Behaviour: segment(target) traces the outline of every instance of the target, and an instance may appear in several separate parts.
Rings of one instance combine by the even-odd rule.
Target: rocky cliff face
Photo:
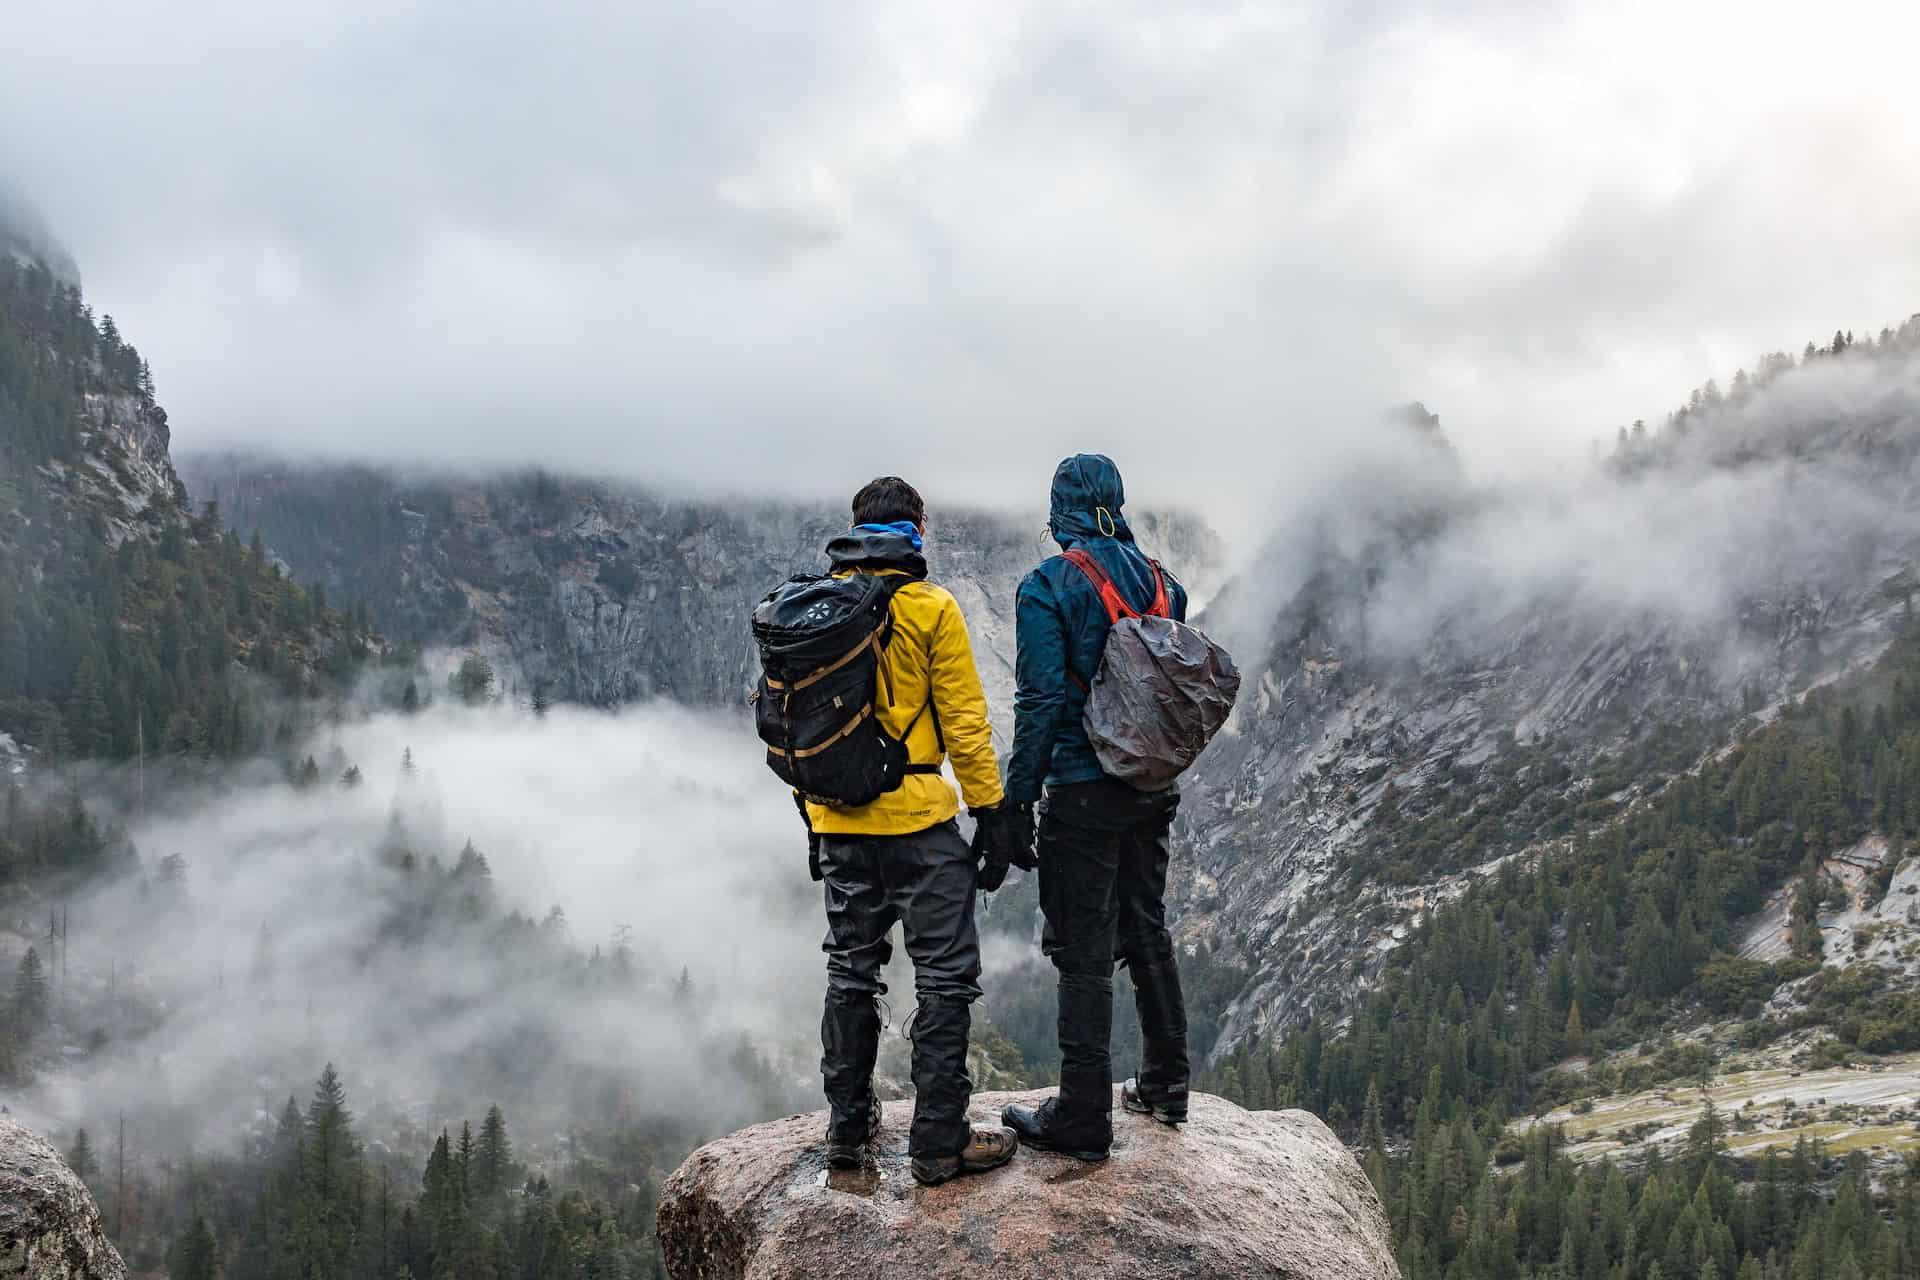
[[[53,461],[45,467],[49,495],[78,517],[99,516],[99,529],[108,545],[116,548],[130,536],[181,524],[187,493],[173,466],[169,452],[170,432],[165,411],[150,400],[129,392],[91,392],[83,398],[88,427],[80,456],[72,462]]]
[[[911,1103],[890,1103],[872,1167],[856,1172],[827,1171],[819,1148],[826,1115],[797,1116],[747,1129],[695,1151],[665,1185],[658,1216],[661,1248],[673,1280],[805,1280],[825,1276],[996,1277],[1009,1280],[1064,1276],[1137,1280],[1289,1278],[1293,1280],[1398,1280],[1382,1207],[1362,1170],[1324,1123],[1302,1111],[1249,1113],[1209,1095],[1194,1095],[1190,1123],[1178,1130],[1120,1112],[1112,1157],[1100,1166],[1024,1150],[1000,1170],[925,1189],[911,1181],[905,1149]],[[975,1122],[992,1122],[1008,1102],[1033,1102],[1043,1095],[985,1094],[973,1099]]]
[[[538,685],[552,698],[606,706],[660,695],[693,704],[739,705],[756,671],[747,619],[769,587],[793,573],[822,569],[824,543],[846,525],[840,509],[769,502],[690,502],[662,498],[645,490],[533,473],[511,478],[405,477],[369,468],[320,466],[229,457],[186,458],[182,468],[195,495],[216,500],[234,528],[260,531],[302,577],[320,578],[338,598],[365,600],[391,639],[481,651],[500,669],[508,692],[524,698]],[[966,611],[983,677],[997,710],[1011,709],[1013,588],[1043,555],[1040,514],[1024,520],[966,511],[937,511],[928,551],[935,579],[953,591]],[[1200,591],[1218,580],[1221,553],[1217,538],[1197,519],[1147,515],[1140,523],[1142,539]]]
[[[1820,395],[1730,407],[1651,456],[1624,459],[1549,501],[1468,486],[1431,437],[1347,477],[1297,518],[1274,556],[1288,583],[1236,582],[1215,609],[1215,622],[1241,655],[1245,684],[1232,722],[1198,765],[1184,814],[1191,855],[1176,866],[1179,933],[1208,943],[1251,975],[1225,1020],[1219,1048],[1342,1005],[1429,907],[1508,857],[1534,852],[1630,804],[1802,691],[1878,654],[1910,617],[1920,545],[1920,360],[1908,353],[1859,370],[1807,373],[1839,383]]]
[[[49,1144],[0,1114],[0,1276],[22,1280],[123,1280],[129,1273],[121,1257],[106,1237],[99,1212],[88,1190]]]

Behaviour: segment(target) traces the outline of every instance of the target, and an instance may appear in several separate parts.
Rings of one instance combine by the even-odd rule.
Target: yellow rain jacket
[[[965,621],[957,601],[946,589],[922,580],[900,587],[891,598],[892,631],[877,678],[876,709],[881,726],[896,739],[913,725],[906,742],[912,764],[939,764],[943,759],[941,740],[969,809],[996,804],[1002,799],[1002,785],[985,702]],[[900,786],[861,808],[807,804],[811,829],[822,834],[906,835],[955,818],[961,799],[942,773],[908,773]],[[841,572],[897,573],[901,570],[862,567]],[[916,717],[932,698],[931,712]]]

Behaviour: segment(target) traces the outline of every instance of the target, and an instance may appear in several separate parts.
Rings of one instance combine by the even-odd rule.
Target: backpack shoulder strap
[[[1139,613],[1128,604],[1111,578],[1092,556],[1082,548],[1074,547],[1062,552],[1062,558],[1072,564],[1086,577],[1098,596],[1111,624],[1123,617],[1138,617]]]
[[[1129,604],[1109,575],[1093,556],[1080,547],[1074,547],[1063,552],[1063,558],[1071,563],[1085,575],[1099,596],[1111,623],[1116,623],[1123,617],[1138,618],[1142,616],[1170,617],[1170,600],[1162,567],[1157,560],[1149,559],[1155,587],[1154,597],[1144,615]]]
[[[1148,616],[1170,618],[1170,600],[1162,564],[1156,559],[1149,558],[1148,563],[1152,569],[1155,585],[1155,597],[1147,612]]]

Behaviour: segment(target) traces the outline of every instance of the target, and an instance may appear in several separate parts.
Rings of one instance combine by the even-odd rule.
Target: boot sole
[[[1137,1104],[1123,1099],[1123,1108],[1130,1113],[1150,1116],[1160,1122],[1169,1126],[1177,1126],[1187,1122],[1188,1114],[1185,1109],[1176,1110],[1172,1108],[1151,1104]]]
[[[926,1171],[916,1162],[910,1168],[915,1181],[924,1186],[937,1186],[965,1175],[984,1173],[1003,1167],[1011,1161],[1014,1152],[1009,1152],[1006,1157],[991,1164],[970,1166],[961,1164],[949,1169]]]
[[[929,1187],[941,1185],[960,1176],[963,1171],[957,1167],[951,1170],[926,1172],[916,1164],[911,1167],[912,1176],[918,1184]]]
[[[1034,1150],[1063,1155],[1087,1163],[1102,1163],[1108,1159],[1110,1152],[1106,1150],[1075,1149],[1057,1145],[1021,1133],[1018,1138],[1021,1144]]]

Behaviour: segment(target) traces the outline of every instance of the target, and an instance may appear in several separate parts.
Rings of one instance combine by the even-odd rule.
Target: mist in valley
[[[559,706],[541,716],[503,703],[475,708],[446,697],[415,713],[341,711],[288,759],[313,762],[319,777],[302,781],[265,762],[230,770],[77,766],[66,779],[103,824],[124,831],[112,874],[9,903],[9,961],[30,941],[49,963],[60,1054],[6,1099],[13,1111],[52,1133],[107,1132],[123,1113],[146,1151],[221,1150],[269,1124],[290,1094],[303,1098],[324,1063],[336,1063],[372,1137],[411,1148],[493,1101],[518,1123],[528,1156],[550,1155],[563,1133],[597,1127],[649,1127],[669,1142],[720,1131],[810,1100],[815,1086],[811,1041],[820,991],[818,908],[792,803],[767,775],[744,723],[659,703],[611,714]],[[64,940],[49,946],[43,915],[63,921]]]

